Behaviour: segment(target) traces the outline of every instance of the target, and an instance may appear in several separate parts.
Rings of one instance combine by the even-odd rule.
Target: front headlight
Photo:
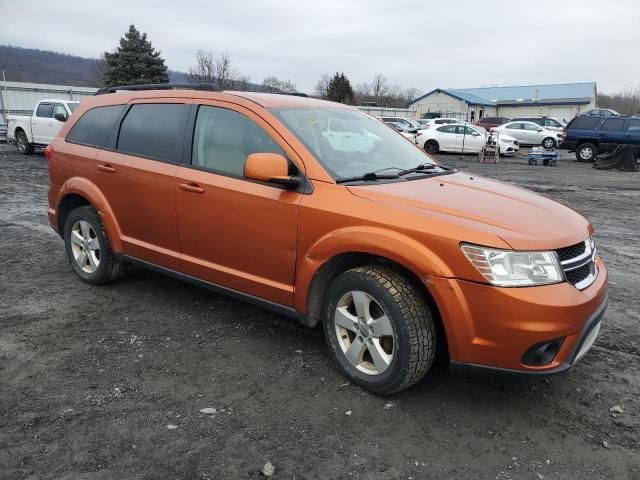
[[[555,251],[534,251],[528,252],[496,249],[468,244],[462,244],[461,249],[477,270],[493,285],[507,287],[542,285],[562,282],[564,278],[559,260]]]

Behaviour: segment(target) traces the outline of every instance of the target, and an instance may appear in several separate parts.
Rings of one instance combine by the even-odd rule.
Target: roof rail
[[[220,91],[221,89],[212,84],[202,83],[198,84],[186,83],[161,83],[159,84],[150,84],[126,85],[105,87],[96,91],[94,95],[99,95],[111,93],[115,93],[117,91],[132,91],[155,90],[171,90],[175,89],[196,90]]]

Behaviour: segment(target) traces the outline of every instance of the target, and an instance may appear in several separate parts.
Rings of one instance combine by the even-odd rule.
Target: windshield
[[[78,106],[79,104],[79,102],[67,102],[67,105],[70,111],[73,113]]]
[[[437,164],[431,157],[379,120],[357,110],[336,108],[298,109],[275,108],[271,110],[296,136],[310,151],[334,179],[358,176],[373,171],[396,168],[400,170],[415,168],[419,164]]]

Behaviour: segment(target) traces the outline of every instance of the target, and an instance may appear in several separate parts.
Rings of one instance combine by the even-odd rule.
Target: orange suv
[[[124,273],[126,263],[136,263],[291,316],[311,328],[321,323],[331,355],[342,373],[358,385],[380,394],[395,393],[419,381],[429,371],[438,348],[448,355],[452,371],[547,375],[566,371],[584,355],[594,343],[607,302],[607,271],[594,246],[591,223],[573,210],[527,190],[461,172],[442,165],[380,121],[352,107],[298,96],[240,92],[220,92],[200,86],[153,85],[105,89],[83,101],[46,151],[50,177],[48,219],[63,238],[70,263],[80,279],[93,284],[107,283]]]

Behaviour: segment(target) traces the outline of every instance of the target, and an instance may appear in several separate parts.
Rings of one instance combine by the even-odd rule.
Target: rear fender
[[[109,240],[111,248],[114,252],[122,253],[122,235],[120,227],[106,198],[96,185],[85,178],[79,177],[71,177],[61,186],[56,204],[58,209],[65,196],[70,194],[74,194],[84,197],[97,211],[101,218]]]

